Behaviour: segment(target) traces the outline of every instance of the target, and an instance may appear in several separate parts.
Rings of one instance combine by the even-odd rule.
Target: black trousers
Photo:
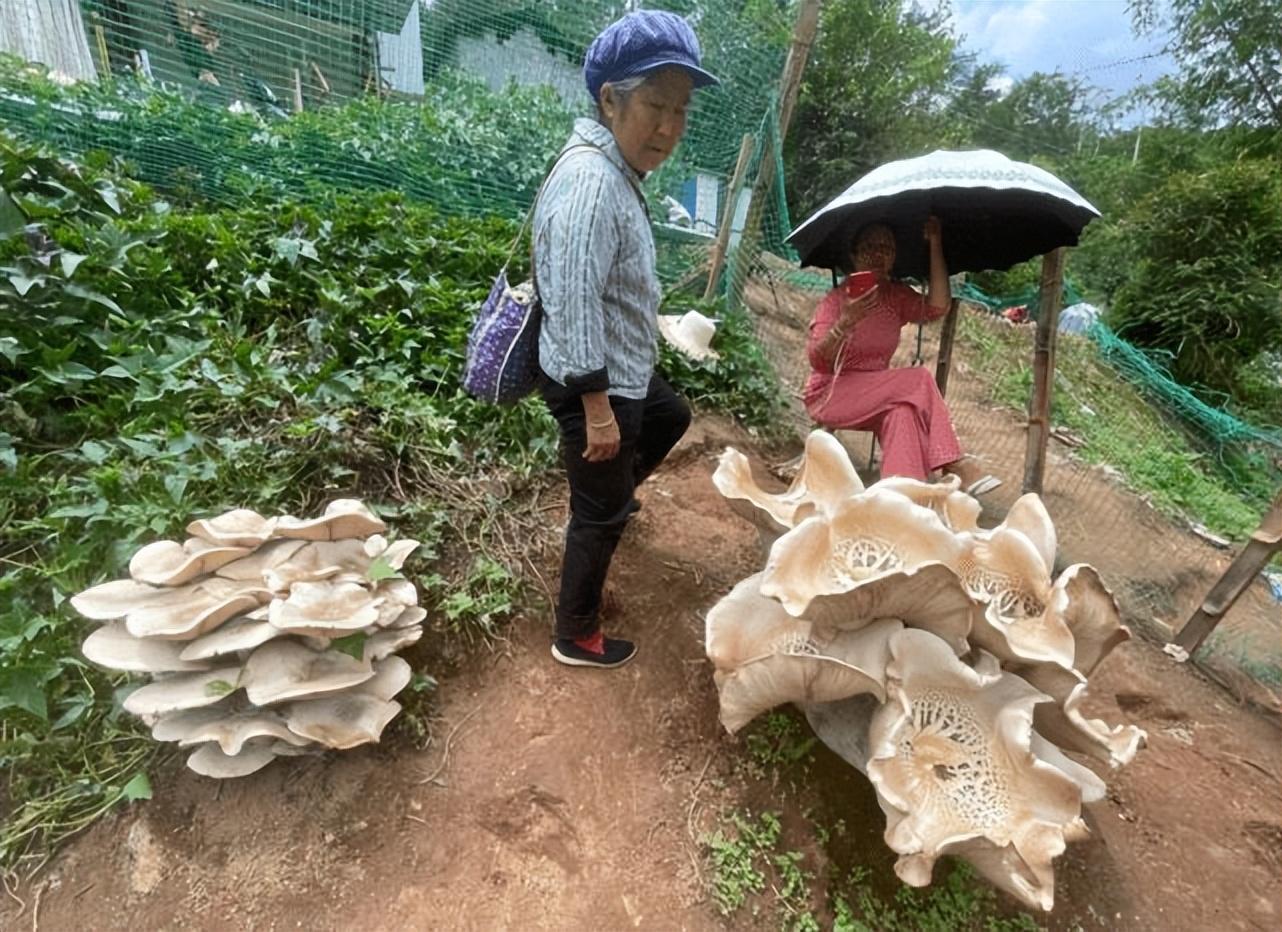
[[[586,425],[580,396],[545,378],[541,395],[560,427],[562,456],[570,489],[570,517],[567,527],[555,626],[555,637],[577,639],[593,636],[599,628],[598,614],[610,562],[630,515],[635,488],[654,471],[687,430],[691,419],[690,407],[661,377],[654,375],[644,400],[609,397],[622,440],[618,454],[610,460],[590,463],[582,457],[586,446]]]

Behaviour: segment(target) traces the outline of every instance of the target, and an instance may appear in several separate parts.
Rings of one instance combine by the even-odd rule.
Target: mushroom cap
[[[230,618],[256,608],[259,604],[256,594],[249,591],[222,594],[216,589],[206,588],[204,582],[173,590],[177,592],[191,588],[187,600],[179,604],[151,605],[131,610],[125,618],[129,633],[139,638],[154,638],[183,641],[192,640],[217,627]],[[209,579],[209,583],[224,581]]]
[[[395,654],[373,664],[374,676],[359,686],[357,692],[370,695],[387,702],[408,685],[412,677],[412,670],[408,662]]]
[[[231,713],[229,704],[222,704],[163,713],[155,717],[151,725],[151,734],[154,740],[164,742],[177,742],[194,729],[199,728],[226,718]]]
[[[275,600],[270,606],[268,620],[274,626],[284,632],[322,637],[337,637],[359,630],[375,623],[379,617],[380,600],[374,597],[369,590],[358,584],[324,582],[299,582],[292,585],[288,598]]]
[[[1098,572],[1088,564],[1076,564],[1065,569],[1055,583],[1055,589],[1064,591],[1068,603],[1062,610],[1062,617],[1073,637],[1074,651],[1073,667],[1088,678],[1108,654],[1118,645],[1130,639],[1132,633],[1122,622],[1119,608],[1112,594],[1104,584]]]
[[[181,585],[250,553],[249,547],[219,546],[198,538],[191,538],[182,544],[167,540],[157,541],[140,548],[130,560],[129,569],[132,578],[143,583],[159,586],[174,586]]]
[[[264,583],[268,571],[289,560],[307,542],[300,540],[270,540],[246,556],[226,564],[215,571],[217,576],[231,580]]]
[[[192,725],[178,740],[179,745],[184,747],[209,742],[215,742],[225,755],[232,756],[239,754],[247,742],[263,738],[273,738],[297,746],[305,746],[309,741],[290,730],[283,716],[275,711],[250,708]]]
[[[418,592],[413,583],[403,578],[391,578],[379,582],[372,591],[373,597],[382,599],[408,607],[418,605]]]
[[[217,779],[237,778],[249,775],[261,769],[274,759],[276,753],[270,745],[258,743],[245,745],[236,755],[225,754],[218,744],[211,742],[198,747],[187,759],[187,764],[190,769],[201,775]]]
[[[394,629],[410,627],[421,624],[427,617],[427,611],[417,606],[404,607],[401,611],[387,627]]]
[[[158,716],[166,713],[212,705],[221,701],[237,688],[240,669],[234,666],[193,673],[180,673],[145,685],[134,691],[125,699],[123,706],[126,711],[139,716]]]
[[[864,491],[864,486],[846,452],[836,437],[826,431],[815,430],[807,438],[801,466],[796,477],[787,490],[779,494],[763,491],[753,476],[749,462],[741,452],[731,447],[725,450],[713,475],[713,483],[723,496],[733,503],[742,500],[763,511],[782,529],[794,527],[798,521],[816,512],[827,514],[844,501]],[[745,516],[757,523],[750,513]]]
[[[328,747],[342,750],[378,741],[384,728],[400,711],[401,705],[393,701],[384,701],[375,696],[363,693],[347,693],[338,695],[292,703],[283,710],[290,729],[304,740],[317,742]]]
[[[144,673],[192,672],[209,670],[210,664],[198,662],[201,658],[181,658],[183,643],[149,638],[137,638],[131,635],[123,622],[113,621],[97,629],[86,638],[81,649],[87,659],[100,666],[114,670]]]
[[[1078,778],[1037,756],[1032,749],[1033,707],[1049,698],[1010,672],[984,675],[962,664],[942,641],[925,632],[906,630],[890,639],[892,659],[887,668],[888,702],[873,715],[868,772],[888,815],[886,841],[902,858],[896,872],[910,884],[928,883],[934,860],[943,853],[964,854],[977,846],[958,847],[974,839],[983,839],[997,848],[1013,847],[1022,865],[1019,875],[1037,879],[1020,897],[1042,907],[1053,884],[1051,860],[1064,850],[1066,835],[1078,833],[1082,790]]]
[[[195,589],[189,586],[177,589],[155,587],[129,579],[120,579],[100,584],[78,593],[70,599],[72,606],[84,617],[95,620],[110,620],[125,617],[130,611],[144,607],[153,607],[182,604]]]
[[[263,644],[251,654],[241,674],[241,681],[251,702],[258,706],[323,695],[358,686],[373,678],[376,672],[367,664],[334,650],[319,652],[291,640],[279,639]]]
[[[319,541],[366,537],[375,534],[383,534],[387,529],[387,525],[357,499],[339,499],[330,503],[321,517],[312,519],[301,519],[287,515],[277,519],[276,533],[279,537]]]
[[[801,618],[842,629],[855,629],[877,620],[891,618],[901,621],[905,627],[926,630],[946,641],[959,656],[969,651],[968,635],[983,616],[983,607],[969,596],[956,573],[944,564],[931,562],[863,581],[847,592],[815,596]]]
[[[363,658],[369,662],[380,661],[417,642],[421,639],[423,632],[421,624],[400,628],[389,628],[378,632],[367,638],[363,646]]]
[[[197,520],[190,523],[185,530],[193,536],[220,546],[257,547],[273,536],[277,519],[264,517],[249,509],[234,509],[213,518]]]
[[[334,541],[303,541],[302,546],[287,559],[279,562],[265,572],[264,577],[269,587],[278,592],[288,592],[293,584],[300,582],[322,580],[344,574],[363,580],[371,561],[360,539],[351,538]]]
[[[916,504],[933,510],[948,528],[955,532],[971,532],[978,529],[978,519],[983,507],[976,499],[960,490],[960,478],[951,474],[936,482],[925,482],[907,477],[892,476],[880,480],[871,486],[870,490],[892,491],[904,496]]]
[[[1053,574],[1057,546],[1057,534],[1051,518],[1040,497],[1035,493],[1025,493],[1011,507],[999,528],[1017,531],[1025,536],[1032,544],[1041,558],[1046,575]]]
[[[762,594],[779,599],[792,615],[801,615],[814,597],[849,591],[862,581],[936,561],[956,569],[968,547],[967,542],[947,529],[935,513],[892,491],[869,491],[839,504],[829,516],[817,515],[807,518],[777,540],[771,549],[761,587]]]
[[[264,618],[254,618],[258,613],[266,614],[267,607],[229,620],[219,627],[183,645],[180,656],[183,660],[192,661],[207,659],[253,649],[270,640],[285,635],[280,629],[272,625]]]
[[[733,734],[763,711],[788,702],[832,702],[867,691],[884,698],[884,669],[889,656],[887,638],[903,627],[898,620],[876,621],[858,629],[845,631],[792,618],[779,603],[757,592],[758,575],[745,580],[708,612],[706,628],[706,650],[716,669],[714,676],[719,692],[722,724]]]

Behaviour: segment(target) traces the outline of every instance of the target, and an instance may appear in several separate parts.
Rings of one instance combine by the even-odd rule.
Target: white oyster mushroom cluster
[[[1092,567],[1078,563],[1053,578],[1057,533],[1039,497],[1021,496],[997,529],[979,528],[980,505],[953,480],[932,484],[890,477],[865,488],[843,447],[830,433],[815,431],[807,440],[802,468],[788,491],[768,494],[753,480],[746,456],[729,447],[712,479],[734,509],[757,525],[769,553],[764,570],[740,582],[706,617],[706,648],[719,692],[721,721],[732,734],[760,714],[783,703],[797,703],[822,741],[870,778],[887,819],[886,842],[900,855],[895,871],[909,885],[928,885],[936,858],[946,853],[966,859],[986,878],[1032,907],[1053,908],[1053,860],[1071,842],[1087,835],[1080,806],[1103,799],[1106,785],[1093,771],[1065,755],[1067,749],[1116,767],[1129,762],[1147,737],[1135,726],[1114,726],[1083,714],[1088,678],[1113,647],[1129,638],[1114,600]]]
[[[327,748],[345,749],[376,741],[401,707],[393,698],[411,679],[410,665],[395,653],[419,640],[426,612],[417,606],[417,589],[398,572],[419,542],[407,539],[388,543],[385,523],[358,500],[334,500],[319,518],[265,517],[245,508],[189,524],[186,542],[160,541],[141,547],[130,560],[130,578],[100,584],[71,598],[72,606],[85,617],[106,623],[90,634],[81,648],[88,660],[109,669],[150,675],[151,681],[128,695],[123,707],[149,724],[156,739],[194,748],[186,763],[195,772],[217,778],[246,776],[275,759]]]

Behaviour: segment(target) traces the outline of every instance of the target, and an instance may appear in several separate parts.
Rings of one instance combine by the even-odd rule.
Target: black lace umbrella
[[[929,214],[941,219],[945,258],[950,273],[1006,268],[1058,247],[1076,245],[1081,231],[1099,212],[1073,189],[1047,171],[1030,164],[1013,161],[992,150],[954,151],[940,150],[924,156],[888,163],[870,172],[798,226],[788,237],[800,255],[802,265],[845,269],[852,237],[867,223],[886,222],[895,232],[897,247],[894,275],[924,278],[928,270],[928,253],[921,231]]]

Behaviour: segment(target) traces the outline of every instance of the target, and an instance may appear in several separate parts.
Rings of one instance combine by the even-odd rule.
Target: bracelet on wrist
[[[609,427],[615,423],[615,419],[612,414],[608,419],[600,422],[587,421],[589,427],[595,429],[604,429]]]

